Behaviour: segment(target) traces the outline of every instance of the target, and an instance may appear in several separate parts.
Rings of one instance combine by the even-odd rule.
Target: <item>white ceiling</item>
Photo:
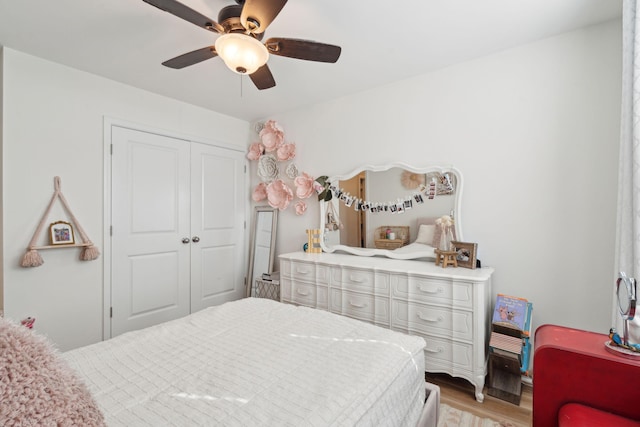
[[[186,52],[214,44],[216,35],[138,0],[0,0],[0,45],[249,121],[386,84],[525,43],[620,17],[622,0],[407,0],[403,2],[375,0],[291,0],[267,30],[264,40],[270,37],[286,37],[312,40],[342,46],[342,55],[336,64],[317,63],[272,56],[268,63],[278,86],[258,92],[248,77],[242,77],[230,71],[218,57],[180,70],[167,69],[160,63]],[[184,4],[217,21],[218,11],[234,0],[183,0]]]

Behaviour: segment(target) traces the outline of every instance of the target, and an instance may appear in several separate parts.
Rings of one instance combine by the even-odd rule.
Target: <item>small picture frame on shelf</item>
[[[67,245],[75,243],[74,238],[73,227],[69,222],[63,221],[57,221],[50,224],[50,245]]]
[[[472,269],[476,269],[477,243],[473,243],[456,241],[451,241],[454,251],[457,252],[456,257],[458,266]]]

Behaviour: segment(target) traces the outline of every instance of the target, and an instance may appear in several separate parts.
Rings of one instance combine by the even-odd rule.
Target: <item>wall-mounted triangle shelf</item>
[[[22,267],[36,267],[42,265],[44,262],[38,251],[42,249],[56,249],[74,247],[81,247],[82,249],[79,259],[85,261],[97,259],[100,254],[99,250],[91,241],[70,209],[68,204],[60,189],[61,178],[57,176],[54,179],[54,193],[40,222],[30,242],[26,252],[22,259],[21,264]],[[75,243],[59,245],[50,245],[36,246],[37,241],[42,232],[53,205],[58,198],[62,205],[81,237],[83,243]]]

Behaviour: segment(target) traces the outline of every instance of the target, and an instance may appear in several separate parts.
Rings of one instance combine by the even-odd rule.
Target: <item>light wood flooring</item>
[[[435,374],[427,373],[425,376],[426,381],[436,384],[441,387],[441,402],[453,407],[466,411],[483,418],[489,418],[499,421],[504,421],[509,423],[515,427],[530,427],[532,418],[532,387],[524,384],[520,405],[516,405],[511,403],[488,395],[486,385],[483,392],[485,397],[483,403],[478,403],[475,398],[475,389],[473,385],[466,380],[452,377],[446,374]]]

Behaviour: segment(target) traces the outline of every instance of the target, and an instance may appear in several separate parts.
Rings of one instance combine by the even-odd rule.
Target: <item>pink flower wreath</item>
[[[284,133],[282,128],[273,120],[268,120],[265,124],[259,135],[263,144],[265,148],[266,152],[271,152],[277,150],[284,142]]]

